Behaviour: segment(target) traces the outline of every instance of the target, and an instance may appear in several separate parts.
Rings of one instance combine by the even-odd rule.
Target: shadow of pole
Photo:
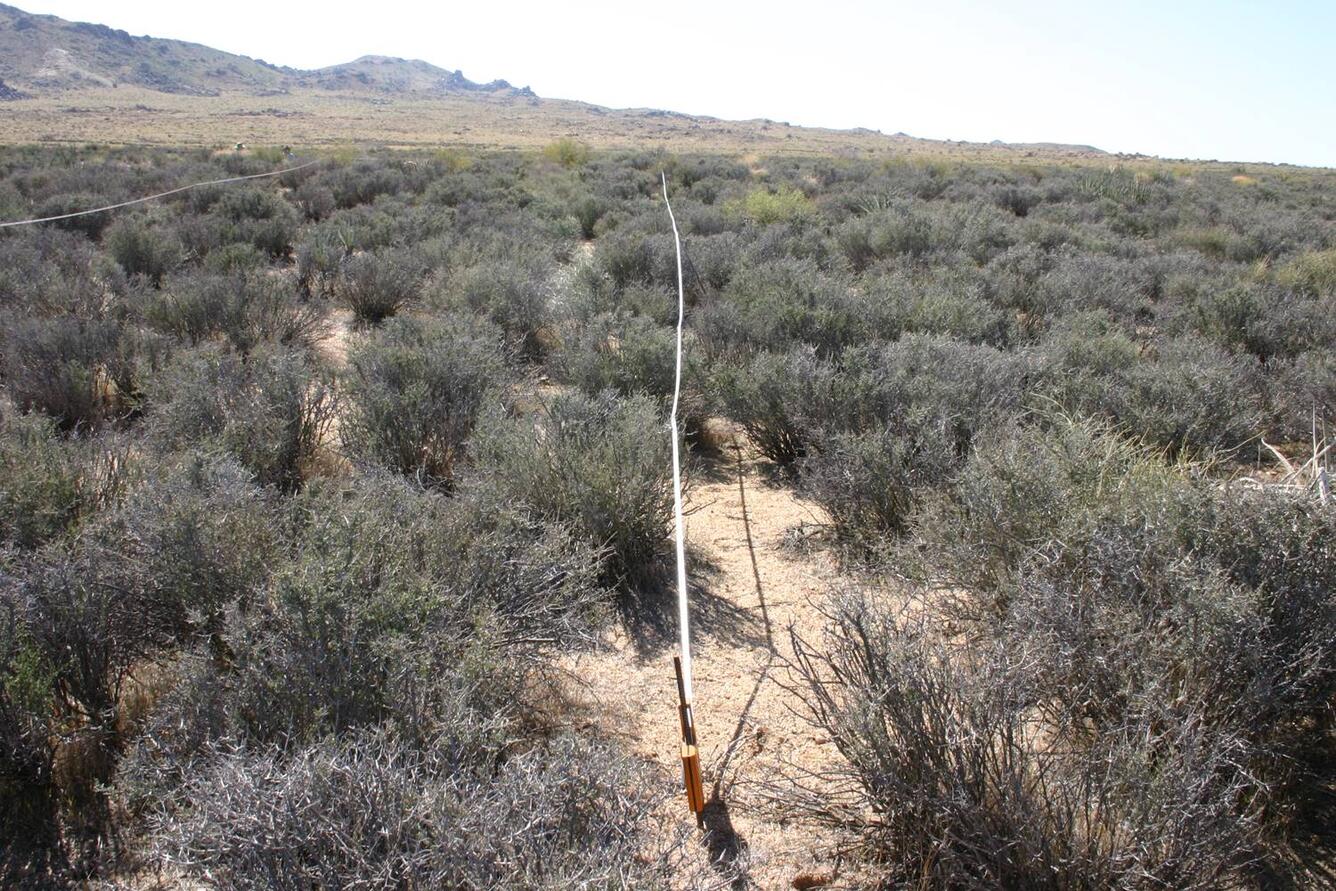
[[[763,584],[756,555],[747,503],[745,476],[741,448],[735,435],[732,439],[744,534],[764,629],[767,657],[736,724],[717,772],[712,792],[713,799],[720,799],[724,791],[723,785],[729,763],[741,741],[746,724],[759,692],[778,656],[774,641],[773,627],[768,611]]]
[[[710,799],[701,815],[707,831],[705,840],[712,862],[722,869],[732,870],[745,865],[742,861],[748,846],[733,826],[726,801],[728,768],[742,741],[749,717],[759,693],[778,657],[763,584],[756,555],[747,503],[745,472],[740,446],[735,435],[732,440],[743,528],[765,635],[766,660],[740,715],[716,771]],[[734,873],[733,887],[744,887],[746,882],[740,873]]]

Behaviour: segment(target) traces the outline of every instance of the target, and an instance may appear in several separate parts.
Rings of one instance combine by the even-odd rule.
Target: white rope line
[[[107,212],[177,194],[197,187],[217,185],[276,176],[304,169],[320,162],[311,161],[298,166],[270,172],[194,183],[151,195],[97,208],[40,218],[5,222],[0,222],[0,229],[56,221],[94,214]]]
[[[668,211],[675,241],[678,287],[678,312],[676,336],[676,360],[674,390],[670,419],[670,430],[672,441],[673,481],[675,520],[676,570],[678,594],[680,645],[684,695],[687,705],[693,701],[692,684],[692,673],[684,534],[683,506],[677,417],[681,386],[683,343],[684,297],[682,257],[680,236],[668,196],[666,173],[661,171],[664,198]]]

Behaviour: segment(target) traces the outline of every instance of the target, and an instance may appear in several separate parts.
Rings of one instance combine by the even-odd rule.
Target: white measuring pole
[[[684,308],[684,290],[681,243],[677,225],[668,196],[666,173],[661,172],[664,199],[670,218],[675,242],[678,288],[678,314],[676,336],[676,359],[674,388],[670,420],[670,431],[672,439],[673,481],[675,518],[676,573],[678,594],[680,645],[684,697],[688,705],[692,702],[692,668],[689,623],[688,594],[685,557],[683,507],[679,445],[678,415],[682,370]]]

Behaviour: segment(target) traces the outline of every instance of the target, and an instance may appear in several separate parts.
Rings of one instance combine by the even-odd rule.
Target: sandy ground
[[[802,557],[781,544],[789,529],[824,521],[819,508],[767,477],[765,465],[731,436],[720,457],[693,480],[687,522],[692,605],[696,717],[708,805],[705,832],[695,830],[683,796],[670,801],[664,810],[665,832],[686,831],[695,839],[684,863],[684,888],[702,887],[701,871],[724,882],[736,872],[735,887],[788,888],[831,877],[834,867],[820,855],[821,840],[808,828],[786,827],[767,813],[760,784],[776,781],[785,762],[817,767],[835,756],[831,743],[794,714],[799,705],[781,683],[787,676],[782,660],[790,654],[789,627],[811,638],[821,630],[816,606],[838,573],[833,560],[824,552]],[[655,764],[680,785],[681,769],[673,656],[676,652],[675,605],[655,627],[621,629],[610,638],[608,650],[566,659],[566,720],[578,726],[593,726]],[[707,859],[712,869],[698,871]]]

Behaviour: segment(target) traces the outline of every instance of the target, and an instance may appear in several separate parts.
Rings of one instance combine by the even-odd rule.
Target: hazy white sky
[[[501,77],[544,96],[577,99],[615,107],[655,107],[728,118],[766,117],[803,125],[870,128],[945,139],[1067,142],[1167,156],[1336,166],[1336,0],[1171,0],[1086,3],[1081,0],[924,0],[920,2],[837,0],[816,3],[684,2],[644,5],[613,2],[416,3],[399,0],[312,3],[247,0],[195,3],[172,0],[17,0],[26,11],[102,23],[137,34],[188,40],[302,69],[337,64],[368,53],[420,58],[483,82]]]

